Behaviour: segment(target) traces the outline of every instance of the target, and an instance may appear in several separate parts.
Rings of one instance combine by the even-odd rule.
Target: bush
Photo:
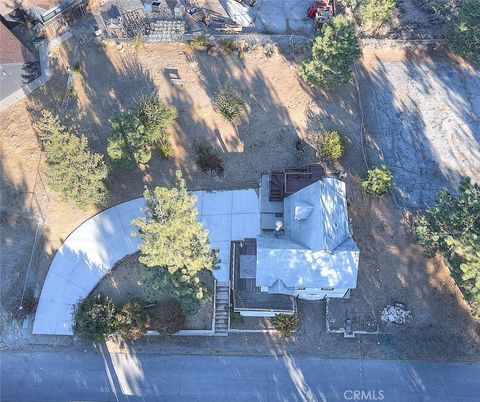
[[[336,15],[328,24],[324,26],[320,34],[314,39],[312,49],[312,54],[311,58],[303,62],[299,71],[301,78],[313,86],[324,85],[330,88],[346,83],[350,80],[353,62],[360,56],[361,52],[358,43],[353,24],[342,15]]]
[[[151,158],[151,154],[150,145],[146,135],[145,126],[141,123],[139,118],[132,113],[128,112],[114,114],[109,120],[112,128],[112,135],[108,140],[107,153],[112,160],[119,162],[125,166],[132,167],[137,163],[147,163]]]
[[[396,0],[361,0],[359,8],[359,16],[362,26],[367,29],[377,30],[391,18],[396,7]]]
[[[145,281],[145,291],[149,301],[154,302],[157,300],[159,294],[163,293],[166,289],[170,289],[170,294],[181,303],[182,309],[187,316],[192,316],[196,314],[201,306],[203,300],[205,300],[209,291],[203,282],[199,280],[198,275],[188,279],[185,272],[178,272],[170,273],[166,268],[159,268],[150,271]]]
[[[172,124],[176,117],[176,113],[174,109],[164,104],[156,97],[145,97],[140,100],[139,105],[135,113],[131,112],[116,113],[109,119],[112,129],[112,135],[108,140],[107,153],[112,160],[119,162],[125,166],[132,167],[137,163],[145,164],[149,162],[152,156],[151,148],[157,146],[162,157],[170,157],[173,153],[173,149],[170,143],[170,136],[167,130]]]
[[[203,172],[214,175],[221,178],[224,174],[223,162],[214,152],[211,146],[204,141],[200,139],[196,139],[194,142],[194,147],[196,154],[197,158],[196,162],[197,164]]]
[[[77,93],[75,87],[73,83],[70,83],[65,95],[66,95],[66,98],[71,99],[69,98],[73,98],[77,96]]]
[[[235,123],[238,119],[240,115],[241,109],[245,103],[235,94],[224,87],[218,93],[213,103],[215,108],[227,121],[231,123]]]
[[[275,329],[281,333],[281,335],[286,337],[291,335],[293,331],[295,331],[298,325],[298,318],[295,314],[290,315],[286,314],[277,314],[271,319]]]
[[[480,61],[480,0],[464,0],[460,6],[460,11],[457,17],[453,19],[446,29],[445,33],[450,49],[461,56],[471,59],[473,61]]]
[[[158,146],[161,156],[166,157],[170,157],[173,153],[173,148],[170,142],[170,135],[167,130],[174,122],[177,116],[174,108],[168,106],[159,100],[155,95],[151,97],[145,97],[141,99],[136,113],[142,124],[145,128],[146,137],[147,137],[146,141],[150,144]]]
[[[97,341],[103,340],[108,336],[115,332],[117,328],[117,310],[112,300],[106,296],[100,295],[87,298],[75,306],[74,315],[74,324],[73,331],[84,340]]]
[[[235,42],[229,39],[224,39],[220,42],[219,46],[221,51],[227,54],[229,54],[237,50],[237,46]]]
[[[336,131],[328,131],[314,136],[314,146],[318,157],[332,161],[339,159],[343,155],[345,144],[344,140],[340,133]]]
[[[166,334],[171,335],[177,332],[183,328],[185,323],[185,316],[180,303],[177,299],[170,298],[161,301],[156,305],[149,309],[150,325],[153,328]]]
[[[460,183],[458,195],[454,196],[445,189],[440,190],[433,206],[429,208],[423,213],[418,215],[414,223],[414,228],[417,240],[427,255],[433,255],[437,250],[443,255],[451,269],[452,273],[466,298],[472,307],[475,315],[480,316],[480,185],[471,183],[470,178],[466,178]]]
[[[378,165],[380,166],[375,166],[368,170],[367,177],[363,179],[362,184],[363,189],[368,195],[373,196],[379,196],[385,194],[390,190],[393,178],[393,174],[387,166],[383,165]]]
[[[207,37],[203,35],[197,35],[189,42],[189,46],[194,50],[198,50],[201,51],[207,50],[208,46],[209,46],[209,42]]]
[[[117,322],[117,330],[124,338],[136,340],[141,338],[146,331],[146,324],[148,320],[148,315],[140,301],[135,299],[133,299],[126,303],[118,313],[116,318]]]
[[[64,200],[75,202],[78,207],[84,209],[91,204],[105,205],[107,198],[107,191],[106,180],[108,176],[108,170],[102,155],[89,151],[87,139],[83,135],[78,137],[68,132],[64,126],[60,125],[58,118],[49,112],[43,111],[42,116],[37,125],[45,154],[47,166],[46,176],[48,184],[56,191],[60,193]]]
[[[82,71],[81,69],[81,65],[79,63],[75,63],[72,69],[72,72],[74,76],[77,76],[81,75]]]

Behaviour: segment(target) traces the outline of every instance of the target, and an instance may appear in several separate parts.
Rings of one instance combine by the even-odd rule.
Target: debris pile
[[[394,305],[387,305],[383,310],[381,314],[381,321],[388,323],[395,323],[401,325],[406,323],[406,321],[412,318],[411,312],[407,310],[403,303],[394,303]]]

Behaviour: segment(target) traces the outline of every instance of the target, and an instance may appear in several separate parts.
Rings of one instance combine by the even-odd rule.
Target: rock
[[[384,308],[381,314],[381,321],[388,323],[395,323],[400,325],[405,324],[406,321],[412,318],[410,311],[406,310],[405,306],[401,303],[397,303],[394,305],[389,305]]]

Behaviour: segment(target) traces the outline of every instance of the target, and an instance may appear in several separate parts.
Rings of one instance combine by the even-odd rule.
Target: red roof
[[[38,60],[36,58],[29,49],[25,47],[13,33],[0,21],[0,64],[6,64],[19,63],[34,62]]]

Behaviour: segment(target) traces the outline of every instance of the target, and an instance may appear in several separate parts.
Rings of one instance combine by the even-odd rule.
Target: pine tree
[[[480,61],[480,0],[465,0],[460,3],[460,10],[458,16],[451,21],[446,27],[445,33],[450,49],[456,53],[473,61]]]
[[[101,154],[95,153],[89,150],[87,138],[82,135],[79,137],[67,131],[65,127],[60,124],[58,118],[49,112],[43,111],[42,116],[37,125],[39,129],[47,164],[46,177],[50,187],[61,194],[62,198],[67,201],[73,201],[78,206],[83,209],[92,204],[105,205],[107,198],[106,180],[108,176],[108,169]]]
[[[300,68],[300,76],[311,85],[324,85],[331,88],[346,83],[350,80],[353,62],[359,57],[361,53],[355,33],[353,24],[347,20],[344,16],[338,15],[322,28],[321,34],[314,39],[312,49],[312,57],[304,62]]]
[[[168,280],[177,291],[176,297],[185,302],[184,306],[186,313],[192,300],[201,300],[205,297],[207,290],[196,275],[203,269],[210,270],[214,268],[217,260],[216,254],[210,250],[207,230],[203,229],[203,224],[197,221],[196,197],[187,192],[185,180],[182,178],[181,171],[176,171],[177,183],[175,188],[157,187],[153,190],[146,189],[144,195],[146,202],[144,217],[136,219],[132,223],[139,228],[138,234],[141,238],[139,262],[153,269],[146,282],[148,295],[154,300],[154,292],[162,286],[164,280]],[[193,312],[199,306],[195,305],[190,311]]]
[[[440,251],[451,268],[453,274],[476,314],[480,316],[480,185],[472,183],[470,179],[466,178],[460,183],[458,196],[453,195],[445,189],[440,190],[434,205],[418,216],[414,224],[417,240],[427,254],[431,255],[437,251]]]

